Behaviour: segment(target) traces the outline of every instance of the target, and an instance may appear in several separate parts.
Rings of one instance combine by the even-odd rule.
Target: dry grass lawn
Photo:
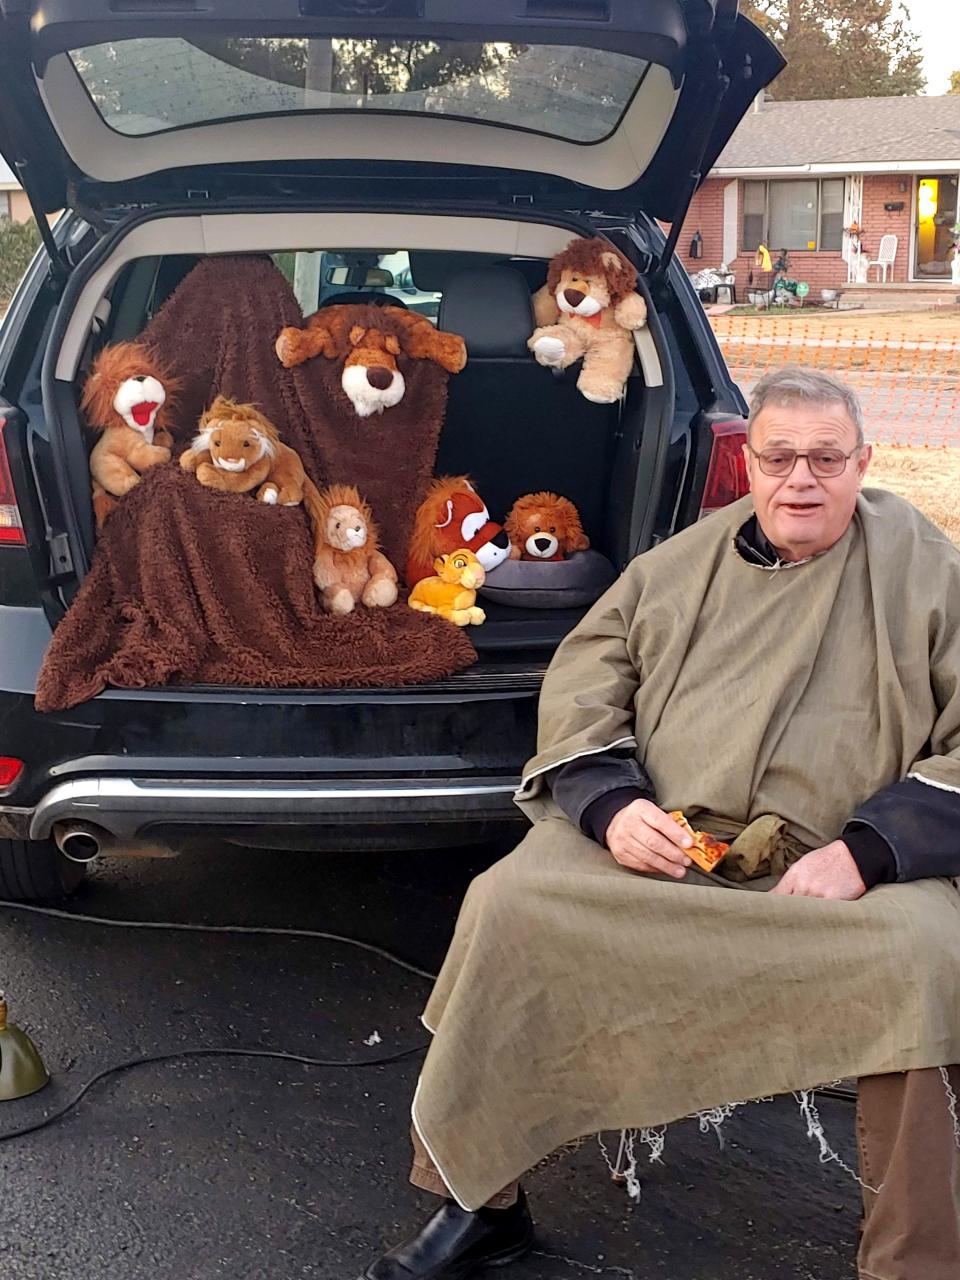
[[[942,529],[960,547],[960,448],[876,445],[866,484],[887,489],[907,499]]]

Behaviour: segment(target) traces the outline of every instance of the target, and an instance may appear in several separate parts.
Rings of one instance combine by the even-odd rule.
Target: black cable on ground
[[[82,914],[20,902],[0,899],[0,907],[77,922],[112,927],[252,935],[285,936],[316,939],[353,947],[365,951],[423,979],[433,981],[436,975],[409,962],[378,946],[347,936],[322,931],[262,926],[209,925],[191,923],[119,920]],[[89,1080],[70,1101],[57,1111],[21,1128],[0,1134],[0,1143],[38,1131],[60,1120],[75,1107],[95,1084],[109,1076],[143,1065],[199,1056],[230,1056],[274,1059],[327,1068],[355,1068],[392,1064],[426,1051],[427,1043],[405,1050],[375,1058],[352,1060],[328,1060],[272,1050],[236,1048],[189,1048],[162,1054],[137,1057],[104,1069]]]
[[[164,1054],[137,1057],[104,1069],[91,1078],[70,1101],[57,1111],[49,1114],[37,1121],[12,1131],[0,1133],[0,1143],[39,1131],[60,1120],[75,1107],[95,1084],[109,1076],[143,1065],[199,1056],[232,1056],[275,1059],[320,1067],[341,1068],[357,1068],[395,1063],[423,1052],[429,1047],[425,1044],[374,1059],[344,1060],[329,1060],[276,1051],[238,1048],[188,1048]]]

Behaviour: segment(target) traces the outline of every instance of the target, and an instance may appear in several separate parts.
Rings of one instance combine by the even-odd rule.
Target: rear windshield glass
[[[616,128],[649,64],[630,56],[602,50],[557,46],[417,40],[270,38],[215,38],[196,40],[163,37],[137,39],[82,48],[69,55],[106,124],[122,134],[139,136],[226,119],[294,112],[372,110],[449,116],[531,130],[579,143],[598,142]]]

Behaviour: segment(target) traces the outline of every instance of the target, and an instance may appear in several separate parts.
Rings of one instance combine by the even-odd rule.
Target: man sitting
[[[880,490],[860,491],[871,456],[856,395],[827,374],[792,368],[771,374],[757,386],[745,449],[752,494],[637,558],[560,647],[543,682],[537,754],[525,770],[517,801],[535,823],[519,848],[472,883],[423,1020],[434,1034],[413,1105],[415,1184],[447,1197],[419,1235],[369,1266],[366,1280],[440,1280],[521,1256],[530,1247],[533,1226],[516,1178],[561,1144],[591,1131],[659,1126],[699,1110],[858,1076],[865,1221],[859,1256],[861,1280],[956,1280],[960,1273],[960,1155],[952,1111],[960,1078],[960,950],[960,802],[960,552],[908,503]],[[711,875],[691,864],[689,836],[668,814],[675,810],[732,847]]]

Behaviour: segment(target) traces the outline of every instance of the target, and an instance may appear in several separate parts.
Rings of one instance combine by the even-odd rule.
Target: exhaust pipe
[[[77,864],[89,864],[99,856],[106,842],[109,838],[106,832],[90,823],[75,821],[54,824],[53,832],[54,839],[57,846],[67,859]]]

